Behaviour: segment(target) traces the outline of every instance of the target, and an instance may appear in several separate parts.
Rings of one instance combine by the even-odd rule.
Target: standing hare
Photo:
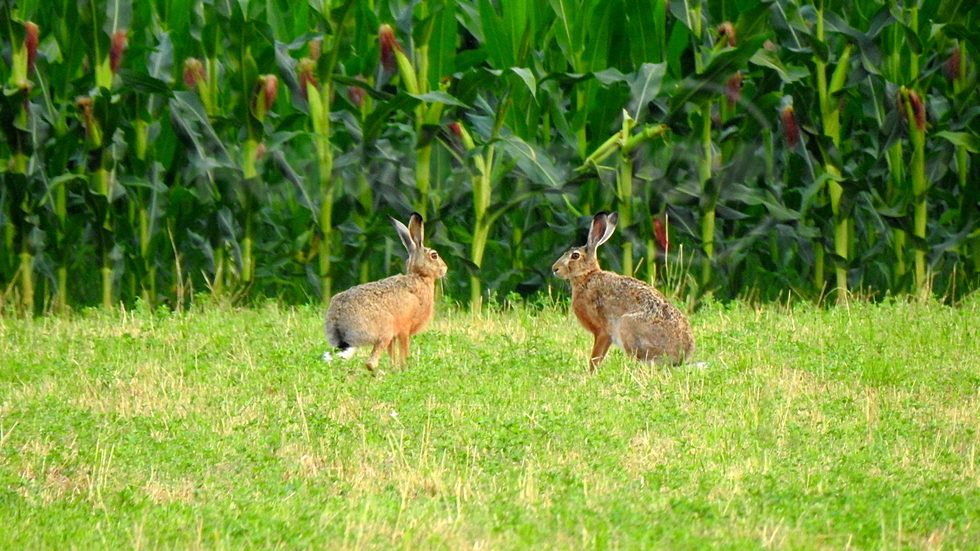
[[[685,315],[653,287],[634,278],[602,270],[599,266],[596,256],[597,247],[608,240],[614,232],[619,214],[603,212],[594,215],[586,246],[569,249],[553,266],[553,272],[557,277],[570,280],[572,291],[572,308],[581,324],[595,336],[589,364],[593,372],[606,356],[610,344],[614,343],[637,360],[647,363],[667,363],[675,365],[684,363],[694,351],[695,344],[691,327]]]
[[[410,337],[422,330],[432,317],[434,304],[434,281],[447,273],[447,266],[435,250],[423,246],[424,229],[422,216],[414,212],[410,216],[408,227],[388,216],[408,252],[406,273],[359,285],[339,293],[332,298],[325,319],[325,332],[329,344],[341,350],[338,355],[346,360],[352,356],[356,347],[373,346],[366,364],[368,370],[375,371],[382,353],[386,348],[395,367],[408,357]],[[331,361],[332,357],[328,351],[323,360]]]

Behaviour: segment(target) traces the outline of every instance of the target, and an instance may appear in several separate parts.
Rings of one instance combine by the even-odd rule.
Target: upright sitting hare
[[[331,300],[325,319],[325,330],[328,343],[340,350],[339,356],[348,359],[356,347],[373,346],[366,365],[372,372],[377,366],[382,352],[387,349],[394,366],[404,361],[408,355],[410,337],[423,329],[432,317],[434,301],[434,281],[447,273],[447,266],[435,250],[423,246],[424,229],[422,216],[413,212],[410,217],[408,227],[389,216],[409,254],[406,264],[406,274],[393,276],[377,281],[358,285],[335,295]],[[328,351],[323,358],[329,361],[332,357]]]
[[[658,290],[639,280],[600,269],[596,256],[596,248],[609,239],[615,229],[618,219],[617,213],[600,212],[594,216],[586,245],[570,249],[553,266],[553,272],[557,277],[570,280],[572,291],[572,307],[580,323],[595,336],[589,367],[594,371],[606,355],[610,344],[614,343],[639,361],[676,364],[684,363],[693,352],[695,346],[691,327],[685,315],[668,301]]]

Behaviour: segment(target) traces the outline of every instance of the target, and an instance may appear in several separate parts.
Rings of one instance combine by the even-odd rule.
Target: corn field
[[[339,289],[401,271],[403,254],[385,215],[403,219],[414,210],[426,218],[427,238],[451,266],[442,293],[475,309],[491,298],[535,295],[556,284],[548,269],[564,248],[583,242],[587,219],[600,209],[620,212],[620,230],[603,252],[606,267],[657,283],[693,300],[704,295],[766,299],[931,294],[953,299],[977,288],[980,265],[980,109],[977,62],[980,57],[980,7],[970,0],[411,0],[0,0],[2,39],[0,118],[0,311],[35,314],[118,304],[183,307],[201,293],[235,302],[271,296],[291,303],[325,300]]]

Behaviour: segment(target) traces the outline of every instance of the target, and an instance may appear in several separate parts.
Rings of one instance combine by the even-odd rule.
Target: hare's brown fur
[[[673,305],[655,288],[634,278],[602,270],[599,266],[595,251],[598,246],[609,238],[615,228],[617,216],[602,212],[595,216],[587,245],[569,250],[553,266],[554,275],[570,280],[572,288],[572,308],[580,323],[595,336],[589,364],[593,371],[605,357],[611,344],[615,343],[638,361],[678,364],[687,360],[694,351],[694,338],[689,322],[682,312]]]
[[[434,311],[434,281],[446,274],[446,265],[437,252],[422,245],[423,223],[420,215],[413,213],[407,228],[392,218],[393,223],[409,253],[406,269],[407,273],[356,286],[335,295],[330,302],[325,322],[325,330],[328,342],[343,352],[354,347],[373,346],[366,367],[373,371],[377,366],[381,354],[387,349],[394,365],[402,363],[408,357],[410,337],[421,331],[431,319]]]

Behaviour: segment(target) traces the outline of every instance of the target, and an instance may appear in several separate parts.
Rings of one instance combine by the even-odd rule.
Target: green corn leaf
[[[511,71],[518,75],[526,85],[532,96],[536,98],[537,88],[537,84],[536,79],[533,73],[530,69],[518,67],[512,67]]]
[[[516,161],[517,165],[526,176],[536,183],[553,188],[560,187],[567,178],[563,171],[559,170],[551,159],[546,153],[516,136],[506,136],[499,141],[509,156]]]
[[[577,27],[575,16],[581,13],[581,7],[578,3],[571,0],[550,0],[549,3],[556,17],[553,29],[557,44],[574,71],[579,71],[576,61],[580,57],[582,41],[576,33]]]
[[[434,91],[420,95],[414,95],[408,94],[409,96],[421,101],[431,103],[440,103],[446,105],[450,105],[464,108],[468,108],[468,106],[451,95],[445,92],[439,91]]]
[[[636,121],[642,122],[643,111],[647,105],[651,101],[659,94],[664,76],[667,69],[667,63],[644,63],[630,84],[630,101],[627,107]]]
[[[646,63],[659,63],[664,60],[666,39],[666,7],[663,0],[625,0],[626,16],[626,30],[630,40],[631,58],[635,66],[641,66]]]
[[[128,30],[130,27],[133,13],[132,8],[132,0],[109,0],[106,4],[105,13],[106,19],[103,24],[103,30],[110,36],[119,30]]]
[[[791,83],[805,78],[809,76],[809,72],[805,67],[791,66],[785,66],[782,61],[776,53],[765,49],[759,49],[748,61],[753,64],[770,68],[776,71],[783,83]]]
[[[439,90],[441,78],[454,74],[455,70],[455,62],[458,39],[457,35],[456,12],[457,3],[453,0],[447,0],[439,3],[438,11],[434,14],[432,33],[428,44],[429,48],[428,55],[429,68],[428,75],[430,90]]]
[[[481,27],[485,40],[483,47],[488,52],[488,57],[493,67],[497,69],[504,69],[516,65],[516,57],[513,45],[517,39],[512,35],[513,29],[504,23],[503,18],[497,15],[496,10],[489,0],[479,0],[479,11]]]
[[[961,147],[973,154],[980,153],[980,139],[976,135],[965,132],[940,131],[934,134],[948,141],[957,147]]]
[[[125,87],[137,92],[148,94],[156,94],[168,97],[172,94],[170,86],[164,81],[146,74],[139,73],[135,71],[124,69],[120,69],[118,75]]]

